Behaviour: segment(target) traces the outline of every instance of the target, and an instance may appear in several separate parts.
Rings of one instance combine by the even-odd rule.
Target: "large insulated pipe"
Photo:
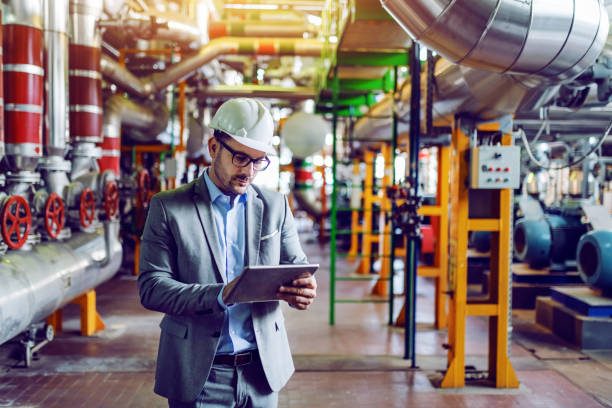
[[[69,47],[68,28],[68,0],[43,0],[44,6],[44,56],[45,78],[45,122],[43,127],[44,143],[44,152],[46,156],[56,156],[63,157],[65,151],[68,134],[68,102],[68,51]]]
[[[223,20],[221,21],[210,22],[208,29],[208,34],[210,39],[220,38],[228,36],[245,37],[270,37],[268,36],[303,38],[305,33],[314,35],[318,32],[314,25],[306,23],[297,23],[293,21],[280,20],[276,21],[249,21]]]
[[[100,64],[101,44],[101,36],[96,24],[102,13],[102,0],[70,0],[70,14],[72,29],[72,34],[69,49],[69,100],[70,130],[72,143],[85,142],[97,143],[102,142],[102,104]]]
[[[110,20],[105,20],[100,23],[101,27],[111,30],[123,30],[124,35],[129,36],[135,36],[141,38],[150,39],[152,34],[153,39],[174,42],[185,47],[199,47],[202,43],[203,37],[202,32],[195,22],[185,16],[170,12],[162,12],[152,8],[144,12],[130,11],[126,19]]]
[[[46,190],[50,193],[55,193],[63,197],[64,188],[69,184],[68,173],[70,169],[70,162],[63,159],[68,139],[68,51],[69,47],[68,28],[68,0],[43,0],[44,36],[44,52],[43,56],[45,73],[43,136],[43,150],[44,156],[39,162],[39,168],[44,176]]]
[[[103,130],[104,140],[102,144],[102,155],[98,162],[100,168],[100,172],[107,170],[112,170],[118,177],[120,174],[120,163],[121,129],[122,125],[134,128],[146,130],[147,135],[157,136],[166,127],[169,117],[169,113],[160,106],[156,109],[145,106],[117,94],[106,100],[104,107]],[[153,142],[150,140],[142,142]]]
[[[43,63],[42,0],[9,0],[5,5],[3,16],[3,40],[4,100],[7,162],[11,171],[34,171],[42,152],[43,80],[44,76]]]
[[[94,233],[75,232],[70,240],[63,242],[47,242],[37,245],[29,252],[12,251],[3,256],[3,261],[0,265],[0,344],[4,343],[25,330],[30,324],[39,322],[78,296],[111,278],[120,268],[122,256],[122,247],[118,237],[119,224],[116,222],[106,223]]]
[[[448,58],[439,60],[435,68],[436,88],[433,109],[435,125],[450,126],[455,114],[465,113],[477,118],[494,119],[505,114],[535,110],[547,102],[558,92],[555,83],[577,76],[595,60],[603,48],[609,28],[608,15],[600,1],[588,0],[579,5],[572,0],[535,0],[528,2],[502,0],[420,1],[381,0],[385,8],[414,38]],[[390,139],[391,114],[394,105],[391,95],[387,96],[369,110],[368,116],[357,121],[354,130],[354,139]],[[410,87],[407,82],[400,86],[401,92],[396,96],[398,117],[407,117],[409,109]],[[516,51],[517,36],[522,38],[524,47]],[[406,132],[409,124],[400,122],[399,133]],[[466,10],[475,13],[476,18],[464,18]],[[555,23],[569,19],[573,22],[570,26]],[[482,14],[491,17],[483,27]],[[515,61],[508,63],[508,55],[514,55]],[[557,52],[551,57],[548,52],[556,47]],[[476,38],[477,28],[482,30]],[[471,41],[472,49],[465,45]],[[530,12],[525,20],[525,10]],[[562,37],[564,42],[557,44]],[[520,21],[526,26],[521,28]],[[493,3],[495,10],[490,10]],[[533,50],[540,47],[542,51]]]
[[[143,97],[156,93],[168,86],[184,79],[201,67],[221,55],[235,54],[240,55],[275,55],[280,56],[287,55],[320,57],[324,46],[322,41],[311,39],[259,38],[224,37],[215,39],[203,46],[197,54],[169,67],[166,71],[141,79],[137,78],[126,69],[110,58],[104,57],[102,64],[102,73],[106,79],[127,91]]]
[[[506,0],[381,0],[382,5],[401,26],[416,40],[454,63],[475,68],[504,73],[524,74],[555,83],[576,77],[594,63],[604,47],[608,35],[609,21],[603,0],[534,0],[528,1]],[[535,78],[523,77],[522,82],[528,83]]]

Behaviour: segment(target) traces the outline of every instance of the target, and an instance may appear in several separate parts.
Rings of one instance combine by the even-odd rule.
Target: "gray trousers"
[[[253,408],[276,408],[278,404],[278,393],[271,391],[262,368],[261,362],[257,361],[250,364],[236,367],[221,365],[213,365],[208,378],[202,391],[195,401],[186,403],[172,400],[168,400],[169,408],[223,408],[230,407]]]

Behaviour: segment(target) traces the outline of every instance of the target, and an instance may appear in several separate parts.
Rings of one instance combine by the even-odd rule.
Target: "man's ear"
[[[218,142],[214,137],[210,137],[208,141],[208,143],[209,153],[212,159],[215,159],[217,153],[220,146]]]

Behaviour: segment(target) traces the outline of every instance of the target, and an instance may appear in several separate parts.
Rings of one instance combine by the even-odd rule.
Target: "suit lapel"
[[[250,186],[247,191],[246,223],[247,259],[247,265],[257,265],[258,263],[259,248],[261,235],[263,211],[263,204],[256,191]]]
[[[214,224],[214,219],[212,211],[212,204],[206,183],[202,175],[200,176],[194,185],[193,190],[193,200],[201,223],[204,231],[204,234],[210,248],[217,267],[217,270],[219,274],[218,279],[221,279],[226,284],[226,273],[222,255],[218,240],[217,231]]]

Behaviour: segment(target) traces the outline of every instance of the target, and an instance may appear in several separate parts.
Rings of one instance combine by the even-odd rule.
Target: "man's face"
[[[244,194],[258,172],[253,167],[253,162],[249,163],[246,167],[239,167],[233,164],[232,160],[233,154],[225,148],[216,138],[213,137],[208,140],[209,149],[212,160],[209,176],[213,182],[217,185],[224,194],[232,196]],[[227,137],[222,141],[228,146],[236,152],[244,153],[254,159],[264,158],[266,156],[265,152],[247,147],[235,141],[234,139]]]

